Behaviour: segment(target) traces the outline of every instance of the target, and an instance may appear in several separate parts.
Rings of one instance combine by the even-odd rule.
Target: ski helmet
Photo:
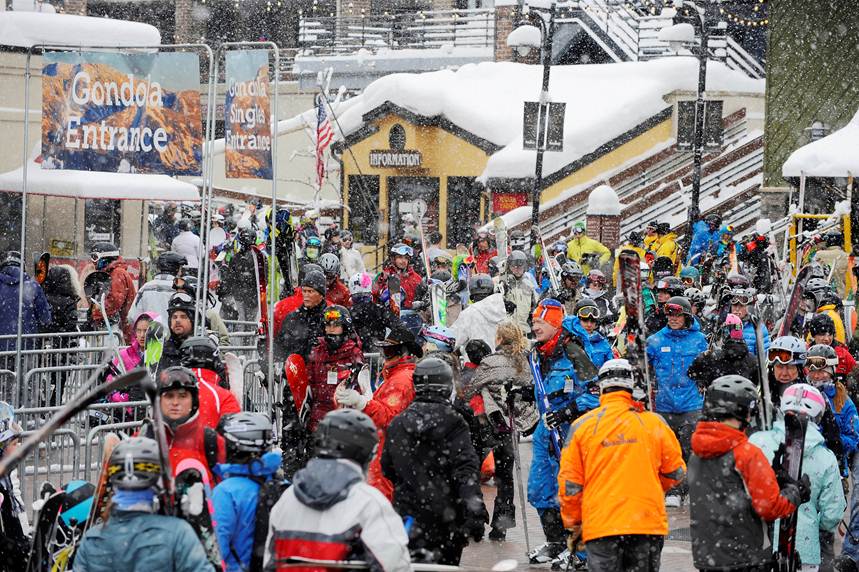
[[[180,272],[181,268],[187,264],[187,260],[185,256],[172,251],[168,251],[161,254],[156,261],[156,267],[158,271],[175,276]]]
[[[756,290],[752,288],[741,288],[732,288],[730,292],[731,302],[732,305],[740,305],[747,306],[754,303],[756,295]]]
[[[391,357],[385,348],[391,348],[396,353],[402,354],[404,350],[413,355],[419,357],[423,356],[423,349],[417,342],[415,334],[402,324],[398,324],[388,333],[384,340],[376,340],[375,345],[383,349],[387,357]]]
[[[586,280],[586,286],[590,288],[595,285],[601,288],[605,288],[607,283],[606,277],[604,273],[597,269],[592,269],[588,274]]]
[[[184,292],[177,292],[172,295],[168,303],[167,313],[169,318],[175,311],[184,311],[188,317],[192,322],[194,321],[196,305],[195,299],[187,293],[183,291]]]
[[[827,313],[817,313],[808,321],[807,326],[808,332],[813,336],[827,334],[834,336],[836,332],[834,321],[832,319]]]
[[[187,368],[182,366],[171,366],[158,373],[158,391],[161,396],[173,390],[183,390],[189,392],[192,398],[192,404],[190,412],[184,417],[174,420],[165,420],[168,425],[174,429],[194,418],[199,410],[199,388],[194,372]]]
[[[348,286],[351,295],[354,296],[358,294],[367,294],[372,292],[372,286],[373,280],[371,275],[366,272],[359,272],[350,277]]]
[[[729,339],[737,341],[743,341],[743,334],[744,324],[737,314],[727,313],[723,328],[726,339]]]
[[[827,370],[834,375],[839,362],[838,356],[835,350],[832,346],[823,344],[817,344],[810,347],[807,354],[806,367],[813,370]]]
[[[703,415],[712,420],[720,420],[732,418],[747,423],[756,404],[758,395],[755,385],[748,379],[739,375],[724,375],[715,379],[706,391],[703,408]]]
[[[600,310],[596,303],[593,299],[586,297],[579,299],[575,306],[575,315],[582,319],[589,319],[598,320],[600,317]]]
[[[1,264],[0,262],[0,268],[8,266],[13,266],[20,267],[22,258],[19,251],[8,251],[5,258]]]
[[[717,229],[721,226],[722,222],[721,216],[717,213],[709,213],[704,219],[707,224],[713,231]]]
[[[780,408],[783,413],[793,412],[809,417],[812,421],[817,422],[822,416],[826,408],[826,402],[823,396],[818,389],[809,384],[801,383],[788,386],[781,397]]]
[[[664,291],[668,293],[672,296],[681,296],[685,288],[679,278],[673,276],[669,276],[660,279],[657,281],[655,289],[657,292]]]
[[[510,268],[514,267],[523,268],[527,268],[528,264],[528,258],[526,254],[522,251],[517,250],[512,252],[507,259],[507,267]]]
[[[313,436],[314,446],[316,456],[321,458],[348,459],[353,461],[365,468],[374,456],[378,445],[378,435],[376,426],[367,415],[354,409],[337,409],[326,414],[319,424]]]
[[[60,517],[64,524],[69,527],[85,525],[89,516],[93,502],[93,497],[95,493],[95,486],[90,482],[83,480],[72,480],[63,487],[65,494],[62,503],[62,508],[60,513]]]
[[[453,380],[453,372],[451,366],[445,361],[437,357],[430,355],[417,363],[413,372],[413,382],[415,389],[416,395],[432,396],[441,397],[445,399],[452,399],[454,389]]]
[[[15,418],[15,413],[13,408],[8,402],[0,401],[0,454],[9,442],[19,437],[23,432],[22,428]]]
[[[452,267],[453,261],[452,257],[448,253],[444,252],[438,252],[431,261],[432,266],[435,268],[442,267],[448,269]]]
[[[768,350],[768,361],[771,365],[777,362],[786,365],[792,365],[803,366],[807,358],[807,351],[805,342],[793,336],[781,336],[776,338],[772,341]]]
[[[267,452],[273,443],[274,437],[274,429],[271,421],[265,414],[247,411],[243,411],[223,416],[218,423],[217,432],[224,438],[227,458],[233,460],[249,457],[258,457]]]
[[[730,272],[726,279],[727,286],[732,289],[737,288],[747,288],[751,286],[751,283],[748,277],[744,275],[737,272]]]
[[[336,254],[330,253],[326,253],[319,257],[318,263],[321,267],[326,277],[335,277],[340,275],[340,261]]]
[[[202,368],[211,370],[215,370],[219,367],[221,363],[219,347],[213,339],[207,336],[193,336],[185,340],[180,347],[181,364],[185,367],[190,368]]]
[[[92,247],[90,253],[90,257],[95,266],[96,270],[102,270],[105,268],[120,256],[120,253],[117,247],[113,244],[109,242],[97,242]]]
[[[683,315],[685,318],[686,326],[689,327],[694,319],[690,301],[686,298],[682,296],[673,296],[667,300],[664,306],[664,312],[666,316],[672,316]]]
[[[441,269],[434,271],[431,275],[431,282],[445,284],[450,281],[452,277],[450,271]]]
[[[485,357],[491,354],[492,350],[486,342],[480,339],[471,339],[465,346],[465,353],[471,363],[479,365]]]
[[[308,260],[317,260],[319,256],[322,246],[321,239],[317,236],[311,236],[306,239],[304,250],[304,257]]]
[[[122,490],[143,490],[157,486],[161,475],[161,464],[158,445],[155,440],[144,437],[133,437],[117,444],[110,456],[108,464],[108,476],[111,483],[115,488]]]
[[[344,229],[340,231],[340,237],[341,241],[352,241],[354,240],[353,233],[348,230]]]
[[[667,234],[670,232],[671,228],[669,223],[657,223],[655,229],[656,233],[662,235]]]
[[[578,220],[573,224],[572,231],[572,236],[577,236],[585,234],[586,230],[586,224],[584,220]]]
[[[310,288],[317,291],[320,295],[324,296],[326,293],[327,287],[325,275],[321,272],[312,271],[306,272],[301,282],[302,287]]]
[[[632,391],[635,383],[633,368],[626,359],[612,359],[607,361],[600,367],[598,377],[598,383],[601,393],[605,393],[608,388],[617,388]]]
[[[692,266],[686,266],[682,268],[679,274],[682,282],[684,278],[685,279],[691,279],[690,283],[699,281],[700,276],[700,272],[696,267]]]
[[[324,325],[338,325],[344,328],[344,333],[352,332],[353,327],[353,321],[350,312],[346,307],[339,305],[330,305],[325,308],[323,315],[323,319]]]
[[[473,302],[477,302],[493,294],[495,285],[490,276],[486,274],[475,274],[469,281],[468,287],[471,301]]]
[[[395,256],[405,256],[411,258],[414,254],[413,248],[403,243],[398,243],[393,245],[390,251],[392,257]]]
[[[702,291],[697,288],[687,288],[683,293],[683,297],[687,298],[693,306],[699,307],[699,311],[705,307],[707,297]]]
[[[561,278],[568,278],[574,281],[577,285],[583,277],[583,272],[581,266],[575,261],[570,260],[561,265]]]
[[[830,284],[826,279],[822,278],[810,278],[806,283],[804,290],[804,292],[814,292],[825,291],[830,289]]]
[[[422,337],[437,348],[437,351],[449,352],[453,352],[455,348],[455,334],[449,328],[442,326],[429,326],[424,328],[421,333]]]

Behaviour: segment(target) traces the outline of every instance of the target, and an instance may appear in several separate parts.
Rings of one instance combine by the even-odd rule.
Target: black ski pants
[[[664,537],[660,535],[620,535],[603,537],[586,542],[587,560],[587,568],[589,572],[658,572],[660,568],[661,554],[664,543]]]
[[[498,443],[492,448],[495,464],[495,482],[497,488],[491,524],[494,529],[507,530],[515,525],[514,486],[514,454],[510,434],[499,434]]]
[[[684,462],[688,463],[689,458],[691,454],[691,438],[697,423],[701,416],[701,410],[682,413],[660,413],[674,433],[680,445]],[[688,482],[684,479],[679,485],[671,489],[668,494],[672,494],[685,496],[688,495]]]

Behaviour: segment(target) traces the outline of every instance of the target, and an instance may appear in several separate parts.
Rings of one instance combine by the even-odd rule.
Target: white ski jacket
[[[190,231],[183,231],[173,239],[171,246],[171,250],[186,257],[187,262],[187,266],[193,268],[199,268],[199,252],[201,240],[197,235]]]
[[[473,339],[480,339],[486,342],[494,352],[495,346],[495,338],[497,326],[508,317],[505,306],[503,293],[496,293],[463,309],[453,324],[450,328],[455,336],[457,348],[462,347]]]
[[[366,271],[364,262],[361,253],[357,248],[354,247],[350,249],[341,248],[340,252],[341,274],[341,278],[348,283],[348,279],[355,274]]]

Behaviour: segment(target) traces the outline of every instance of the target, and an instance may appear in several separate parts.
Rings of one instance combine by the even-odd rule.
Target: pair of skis
[[[654,395],[646,352],[644,314],[641,279],[640,258],[636,251],[624,250],[619,255],[619,272],[626,319],[625,327],[626,333],[626,357],[631,364],[638,377],[638,385],[646,389],[646,396],[648,409],[653,410]]]

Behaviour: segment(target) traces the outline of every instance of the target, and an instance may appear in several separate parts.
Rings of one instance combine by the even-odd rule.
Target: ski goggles
[[[801,360],[803,356],[795,356],[793,352],[786,349],[770,349],[768,352],[768,361],[771,363],[779,363],[785,365],[791,364],[798,359]]]
[[[680,279],[683,285],[687,286],[691,286],[695,284],[695,282],[694,278],[690,277],[681,277]]]
[[[666,304],[664,307],[664,312],[666,316],[680,316],[686,313],[685,309],[680,304],[676,304],[672,303],[673,304]]]
[[[752,295],[742,294],[740,295],[735,295],[731,297],[731,305],[748,305],[752,303],[753,299]]]
[[[831,367],[833,368],[837,366],[838,360],[829,360],[822,356],[809,356],[806,360],[806,366],[810,370],[823,370],[827,368]]]
[[[406,245],[401,245],[394,247],[391,251],[393,255],[396,255],[412,257],[414,254],[414,250],[410,246]]]
[[[343,314],[340,310],[336,309],[327,309],[323,315],[325,322],[335,322],[339,321],[343,319]]]
[[[577,315],[580,319],[587,320],[585,319],[595,320],[600,317],[600,312],[598,308],[594,306],[586,306],[581,308],[577,311]]]

